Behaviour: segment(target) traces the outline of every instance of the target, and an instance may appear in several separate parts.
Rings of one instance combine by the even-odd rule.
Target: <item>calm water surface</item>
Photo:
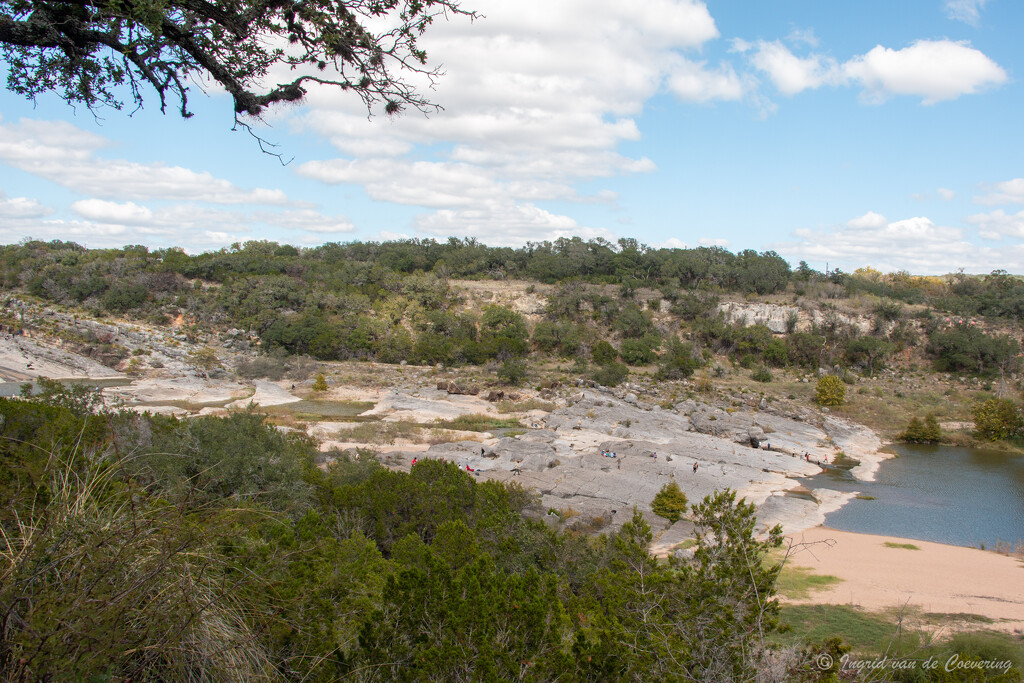
[[[874,496],[875,500],[852,500],[842,508],[826,516],[826,525],[840,530],[896,536],[959,545],[992,547],[996,541],[1024,541],[1024,457],[989,450],[934,446],[892,446],[898,457],[883,461],[873,483],[856,481],[845,471],[832,471],[804,480],[805,485],[848,491]]]
[[[120,386],[130,384],[132,380],[127,378],[106,378],[106,379],[84,380],[86,379],[60,380],[65,384],[97,387]],[[0,397],[11,397],[20,395],[20,387],[27,382],[21,382],[0,382]],[[28,382],[34,386],[34,382]]]

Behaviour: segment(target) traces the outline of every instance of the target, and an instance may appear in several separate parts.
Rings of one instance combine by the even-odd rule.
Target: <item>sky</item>
[[[471,236],[491,246],[514,246],[566,237],[634,238],[652,247],[722,246],[730,250],[774,250],[795,266],[801,259],[818,270],[862,268],[928,274],[1001,270],[1024,274],[1024,58],[1024,4],[1016,0],[922,0],[835,2],[816,0],[515,0],[463,0],[480,18],[436,22],[422,41],[431,62],[445,73],[427,97],[444,108],[438,113],[369,116],[358,98],[333,90],[311,90],[302,102],[278,107],[253,126],[289,163],[283,166],[244,131],[234,131],[231,99],[213,87],[192,87],[192,119],[161,113],[151,92],[142,111],[74,109],[52,94],[32,102],[5,90],[0,95],[0,244],[28,238],[72,240],[89,247],[179,246],[194,254],[259,239],[310,247],[328,242]]]

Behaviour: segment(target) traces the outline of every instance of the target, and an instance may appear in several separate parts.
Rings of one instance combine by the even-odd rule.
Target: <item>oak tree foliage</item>
[[[52,91],[71,104],[80,103],[91,109],[101,106],[122,107],[126,101],[140,108],[147,88],[158,95],[162,112],[170,104],[189,117],[189,89],[217,85],[232,95],[235,113],[257,116],[269,105],[300,100],[312,83],[354,92],[370,110],[380,105],[390,115],[408,106],[424,111],[438,108],[420,94],[414,81],[431,86],[441,72],[430,65],[419,40],[434,20],[458,15],[476,17],[451,0],[87,0],[0,0],[0,50],[8,68],[8,89],[31,98]]]

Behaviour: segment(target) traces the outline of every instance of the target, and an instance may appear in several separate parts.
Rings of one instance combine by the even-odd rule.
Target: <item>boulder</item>
[[[473,385],[460,385],[453,381],[443,381],[436,384],[436,389],[445,391],[449,394],[456,395],[478,395],[480,392],[480,388]]]
[[[753,448],[759,448],[760,444],[765,438],[765,434],[762,428],[756,425],[752,425],[748,430],[748,435],[750,446]]]

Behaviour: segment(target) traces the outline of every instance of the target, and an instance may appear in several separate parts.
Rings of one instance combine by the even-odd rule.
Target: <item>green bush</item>
[[[643,365],[647,365],[653,362],[656,358],[655,349],[660,344],[660,340],[656,337],[648,336],[641,339],[626,339],[622,344],[620,352],[622,359],[626,364],[634,366]]]
[[[693,345],[673,338],[669,342],[666,350],[659,362],[658,377],[662,379],[681,379],[691,376],[695,370],[703,365],[703,361],[695,352]]]
[[[816,386],[815,397],[815,401],[822,406],[840,406],[844,404],[846,388],[842,380],[838,377],[834,375],[826,375],[819,379]]]
[[[498,368],[497,373],[498,378],[508,385],[518,385],[525,379],[527,372],[527,366],[524,361],[517,359],[508,359]]]
[[[971,323],[959,322],[951,327],[938,329],[930,334],[927,350],[935,357],[935,369],[940,372],[962,372],[980,375],[990,375],[1001,369],[1007,371],[1016,367],[1020,345],[1018,341],[1007,335],[986,335]]]
[[[661,488],[652,501],[651,508],[654,513],[675,524],[687,510],[688,502],[686,497],[674,479]]]
[[[1020,435],[1024,429],[1024,423],[1019,406],[1009,399],[1002,399],[994,398],[975,405],[972,409],[976,434],[981,438],[992,441],[1002,440]]]
[[[762,365],[751,374],[751,379],[758,382],[767,383],[771,382],[773,380],[773,376],[769,369],[766,366]]]
[[[594,346],[592,350],[592,360],[599,365],[605,365],[614,362],[618,357],[618,351],[608,342],[604,340],[599,340]]]
[[[898,439],[907,443],[936,443],[942,440],[941,430],[934,413],[929,413],[923,421],[916,417],[911,419],[906,429],[897,436]]]
[[[628,368],[623,364],[614,361],[601,366],[592,374],[592,379],[599,384],[610,387],[616,386],[625,380],[629,374]]]

